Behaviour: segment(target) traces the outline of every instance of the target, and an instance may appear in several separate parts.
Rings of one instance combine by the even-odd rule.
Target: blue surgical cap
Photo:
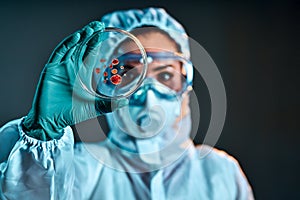
[[[190,53],[188,39],[187,35],[182,25],[178,22],[163,9],[161,8],[149,8],[145,9],[134,9],[123,11],[118,11],[110,13],[104,16],[101,21],[105,24],[106,27],[113,27],[118,28],[129,31],[132,31],[133,29],[145,26],[154,26],[168,33],[180,47],[183,55],[186,59],[190,59]]]

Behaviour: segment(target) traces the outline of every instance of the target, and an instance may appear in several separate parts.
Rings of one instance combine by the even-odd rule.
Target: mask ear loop
[[[175,126],[178,124],[179,124],[180,121],[184,118],[190,114],[190,108],[189,104],[190,100],[190,95],[189,95],[192,90],[193,90],[192,86],[188,86],[186,90],[179,95],[181,96],[177,98],[180,98],[181,103],[180,112],[179,116],[177,117],[174,124],[174,128],[179,128]]]
[[[194,91],[193,90],[192,81],[193,74],[193,66],[191,62],[187,60],[180,56],[182,64],[181,69],[182,67],[181,72],[184,77],[186,86],[184,86],[184,89],[177,95],[181,96],[178,98],[181,98],[181,106],[180,115],[176,118],[175,123],[174,125],[179,124],[179,123],[182,119],[190,114],[190,108],[189,104],[190,100],[190,92]],[[191,73],[192,73],[192,74],[188,74]]]

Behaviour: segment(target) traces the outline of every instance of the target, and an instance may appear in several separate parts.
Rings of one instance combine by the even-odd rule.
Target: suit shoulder
[[[231,167],[238,166],[238,163],[236,159],[223,150],[218,149],[207,145],[197,145],[196,148],[198,156],[202,163],[206,165],[215,166]]]

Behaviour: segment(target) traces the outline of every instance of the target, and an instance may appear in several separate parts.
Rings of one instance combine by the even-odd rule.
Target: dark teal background
[[[164,7],[185,26],[190,36],[201,44],[209,53],[217,65],[222,75],[226,89],[228,101],[228,108],[225,126],[216,147],[225,150],[239,160],[252,186],[257,199],[299,199],[300,162],[299,147],[300,136],[299,129],[299,67],[300,62],[299,55],[299,10],[299,1],[251,1],[247,2],[233,1],[195,1],[186,0],[178,2],[174,1],[104,1],[97,0],[73,1],[63,1],[0,1],[0,86],[1,96],[0,111],[1,115],[0,120],[1,126],[8,121],[25,115],[30,108],[39,74],[55,46],[64,38],[91,21],[100,19],[103,14],[119,9],[140,8],[151,6]],[[201,118],[199,133],[194,140],[200,144],[203,137],[202,133],[206,130],[210,112],[207,92],[200,77],[196,74],[194,85],[200,102]]]

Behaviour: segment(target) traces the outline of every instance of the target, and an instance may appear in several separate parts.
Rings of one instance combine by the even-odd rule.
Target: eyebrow
[[[153,71],[159,71],[169,67],[173,68],[173,66],[171,65],[162,65],[164,66],[160,66],[153,69]]]

